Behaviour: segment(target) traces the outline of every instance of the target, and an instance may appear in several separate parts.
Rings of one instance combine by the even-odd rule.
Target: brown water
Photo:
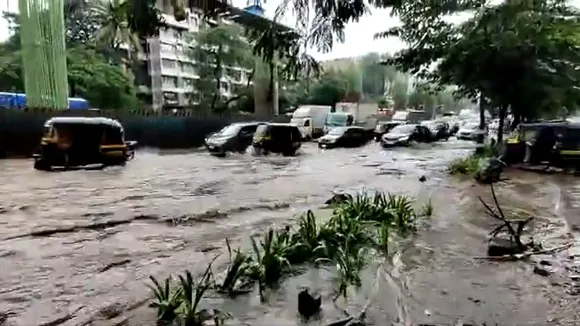
[[[374,143],[362,148],[319,151],[312,143],[304,146],[302,155],[293,158],[234,155],[219,159],[200,153],[164,156],[142,150],[128,166],[98,171],[81,171],[46,173],[33,171],[31,161],[9,160],[0,163],[0,310],[8,313],[8,325],[153,325],[154,312],[142,304],[150,292],[144,285],[149,275],[161,277],[187,269],[200,273],[210,258],[221,252],[226,238],[245,241],[249,235],[286,222],[294,215],[312,207],[318,207],[336,190],[353,191],[367,189],[409,193],[421,199],[432,198],[436,214],[427,227],[404,251],[396,266],[401,273],[388,282],[383,272],[376,299],[369,312],[370,319],[381,325],[397,322],[428,323],[452,325],[459,321],[506,325],[573,324],[579,320],[574,311],[575,297],[564,293],[564,284],[533,274],[530,263],[492,263],[472,258],[485,254],[485,237],[494,222],[485,217],[475,199],[476,194],[487,195],[487,188],[472,187],[470,182],[450,181],[445,174],[445,166],[453,157],[465,154],[471,146],[468,142],[451,142],[411,149],[382,150]],[[566,230],[565,216],[573,216],[577,182],[527,173],[519,182],[510,182],[502,188],[502,198],[509,204],[526,208],[541,217],[536,224],[547,246],[563,243]],[[309,286],[322,293],[326,303],[330,294],[331,272],[309,271],[303,275],[285,281],[280,291],[273,294],[268,305],[260,305],[255,296],[230,301],[208,300],[208,304],[218,304],[237,318],[234,322],[256,325],[296,325],[296,295],[301,286]],[[368,281],[350,306],[353,311],[375,287],[372,283],[373,270],[368,270]],[[343,315],[327,303],[323,315],[314,325],[339,319]],[[216,262],[217,270],[223,267],[224,258]],[[428,177],[424,184],[417,180],[422,174]]]

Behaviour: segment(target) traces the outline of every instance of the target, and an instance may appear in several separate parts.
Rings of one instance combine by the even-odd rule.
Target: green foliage
[[[253,69],[255,59],[252,55],[250,46],[246,41],[242,39],[242,31],[238,25],[219,24],[214,27],[205,26],[198,32],[192,36],[191,41],[196,43],[196,47],[188,54],[196,61],[197,74],[201,77],[194,82],[195,90],[200,94],[201,102],[199,103],[202,108],[207,109],[211,112],[222,112],[228,109],[228,105],[236,99],[242,98],[244,91],[237,97],[233,99],[222,95],[223,82],[231,79],[226,70],[230,67],[240,67],[248,69]],[[246,84],[246,89],[250,86]],[[227,83],[231,87],[232,84]]]
[[[301,216],[296,227],[287,227],[281,230],[270,229],[259,239],[251,237],[252,249],[248,254],[239,249],[232,251],[229,241],[226,242],[230,259],[223,281],[215,285],[218,291],[232,296],[247,292],[247,286],[252,281],[257,282],[261,299],[265,298],[265,290],[275,286],[281,278],[293,272],[295,267],[305,264],[312,264],[326,268],[334,268],[336,273],[335,298],[348,296],[348,288],[352,286],[359,287],[361,283],[360,271],[371,261],[372,253],[389,255],[389,249],[395,239],[405,237],[416,229],[419,218],[432,215],[433,209],[429,201],[419,213],[412,208],[413,201],[405,196],[377,193],[373,195],[361,194],[334,208],[332,217],[327,222],[319,222],[311,211]],[[189,272],[179,277],[179,286],[172,286],[168,278],[163,285],[152,278],[154,284],[152,288],[156,298],[152,305],[157,308],[159,321],[188,320],[198,321],[204,315],[199,309],[199,304],[204,293],[210,289],[210,271],[209,266],[201,280],[196,282]],[[213,316],[224,316],[224,313],[214,311]]]
[[[480,157],[472,155],[465,158],[459,158],[452,161],[449,167],[449,173],[453,175],[457,174],[466,175],[473,175],[477,171],[479,164]]]
[[[222,325],[224,320],[230,316],[216,309],[202,309],[200,306],[204,296],[213,284],[211,269],[213,261],[207,267],[201,278],[195,279],[189,271],[185,271],[183,275],[179,275],[177,284],[174,284],[170,275],[163,283],[151,276],[150,279],[152,283],[150,287],[155,296],[154,300],[151,304],[157,311],[158,324],[165,325],[196,326],[202,326],[211,321],[216,326]]]
[[[473,176],[477,172],[479,168],[480,160],[483,159],[493,157],[498,157],[501,152],[501,148],[497,145],[486,144],[481,151],[472,154],[466,157],[453,160],[450,164],[448,168],[448,172],[453,175],[468,175]]]
[[[137,107],[137,102],[136,91],[131,76],[119,66],[106,60],[106,58],[95,50],[81,47],[68,49],[67,56],[69,84],[73,86],[76,95],[87,99],[91,106],[104,109],[129,109]]]
[[[457,85],[459,93],[475,99],[481,94],[505,112],[509,106],[516,119],[541,117],[564,106],[572,110],[578,106],[579,92],[575,86],[580,76],[576,68],[579,62],[577,11],[567,6],[565,1],[556,0],[526,1],[508,0],[495,5],[483,0],[458,1],[456,6],[449,6],[444,2],[404,1],[396,8],[402,19],[402,25],[376,36],[381,37],[396,36],[411,45],[389,61],[401,70],[415,73],[439,85]],[[451,12],[455,13],[476,9],[474,17],[456,26],[445,19],[445,14]],[[434,71],[429,69],[435,61],[440,62]]]

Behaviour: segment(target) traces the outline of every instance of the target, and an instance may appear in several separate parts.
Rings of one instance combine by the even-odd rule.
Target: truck
[[[377,113],[378,105],[371,103],[340,102],[336,104],[335,111],[329,114],[325,123],[325,132],[334,127],[355,125],[365,128],[371,136],[377,124]]]
[[[290,122],[298,126],[303,139],[312,139],[323,135],[325,123],[332,108],[331,106],[317,105],[300,105],[293,113]]]
[[[396,111],[393,115],[391,120],[394,121],[399,121],[407,123],[418,123],[422,121],[429,120],[430,118],[429,114],[426,111],[422,110],[405,110],[401,111]]]

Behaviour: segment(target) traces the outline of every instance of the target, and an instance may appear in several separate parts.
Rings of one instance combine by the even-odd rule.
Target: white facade
[[[153,109],[158,110],[165,105],[171,105],[188,106],[198,104],[199,96],[194,87],[194,80],[199,78],[196,67],[196,63],[187,52],[195,45],[191,34],[199,30],[199,26],[201,22],[201,15],[186,8],[188,19],[180,22],[176,21],[172,14],[163,14],[166,26],[160,29],[159,36],[148,39],[146,53],[140,55],[140,59],[147,62],[146,68],[147,72],[148,85],[137,85],[141,95],[151,95],[151,104]],[[235,93],[236,88],[242,87],[247,83],[248,71],[238,67],[226,67],[221,89],[223,96],[228,97]],[[157,6],[163,13],[172,13],[172,8],[169,0],[157,0]]]

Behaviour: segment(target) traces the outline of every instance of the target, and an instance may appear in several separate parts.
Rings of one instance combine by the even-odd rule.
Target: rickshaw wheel
[[[46,162],[46,160],[41,159],[37,159],[36,161],[35,159],[34,168],[35,170],[44,171],[50,171],[51,169],[51,165]]]

